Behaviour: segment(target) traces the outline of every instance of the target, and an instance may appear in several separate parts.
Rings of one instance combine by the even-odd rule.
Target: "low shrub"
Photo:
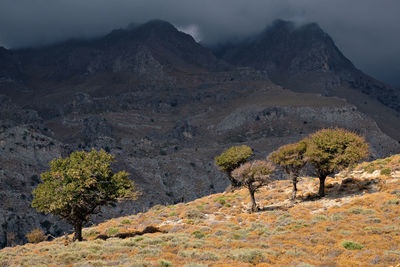
[[[393,205],[399,205],[400,203],[400,199],[391,199],[393,200],[386,201],[384,204],[384,206]]]
[[[390,175],[391,173],[391,169],[389,168],[385,168],[380,171],[380,175]]]
[[[32,243],[38,243],[47,240],[47,236],[45,235],[43,231],[38,228],[35,229],[30,232],[31,233],[26,234],[26,236],[29,242]]]
[[[146,247],[148,248],[144,248],[140,249],[138,254],[141,255],[151,257],[156,257],[160,255],[162,251],[160,251],[162,250],[156,247]]]
[[[159,265],[162,266],[169,267],[174,265],[169,261],[162,259],[159,261]]]
[[[189,219],[203,219],[205,217],[204,213],[197,209],[190,209],[192,210],[188,210],[185,214],[185,217]]]
[[[323,215],[316,215],[312,220],[312,222],[316,223],[321,221],[325,221],[328,220],[328,217],[327,217]]]
[[[217,202],[221,204],[221,205],[225,205],[227,200],[226,201],[226,197],[222,196],[220,196],[216,198],[215,197],[214,202]]]
[[[348,210],[348,211],[353,214],[361,214],[363,211],[364,210],[360,207],[353,207]]]
[[[201,239],[205,237],[205,234],[203,232],[199,231],[195,231],[191,234],[196,238]]]
[[[257,264],[265,260],[265,257],[261,251],[256,249],[238,249],[236,250],[232,250],[228,256],[228,257],[238,261],[245,262],[253,264]]]
[[[215,261],[219,260],[220,257],[217,255],[211,252],[200,252],[196,250],[182,250],[178,252],[178,256],[186,258],[188,258],[205,261]]]
[[[343,247],[349,250],[361,250],[364,246],[362,244],[352,241],[343,241],[341,244]]]
[[[106,232],[107,235],[114,235],[118,233],[119,232],[119,228],[117,227],[112,227],[106,230]]]

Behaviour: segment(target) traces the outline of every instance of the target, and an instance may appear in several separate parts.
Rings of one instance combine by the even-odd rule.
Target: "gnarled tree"
[[[55,159],[50,162],[50,171],[41,174],[42,183],[33,191],[34,198],[32,202],[32,207],[35,207],[39,212],[50,213],[59,216],[75,227],[74,240],[82,241],[82,225],[89,220],[91,215],[99,211],[101,206],[109,204],[116,201],[121,198],[135,199],[137,194],[135,190],[134,183],[128,178],[129,174],[124,171],[114,173],[111,169],[111,165],[115,160],[114,156],[107,153],[103,150],[97,151],[93,149],[91,152],[80,151],[74,152],[68,157]]]
[[[297,184],[299,175],[301,170],[306,163],[305,157],[304,157],[307,147],[307,138],[297,143],[282,146],[277,150],[271,153],[268,157],[269,160],[278,165],[282,167],[284,171],[288,174],[291,180],[292,180],[293,188],[291,199],[295,201],[297,190]]]
[[[253,160],[255,161],[245,163],[236,169],[232,172],[232,176],[244,186],[248,189],[251,198],[252,204],[251,211],[254,212],[258,210],[258,208],[255,199],[255,192],[261,187],[267,184],[271,181],[269,176],[274,172],[275,168],[272,163],[264,160]]]
[[[235,179],[232,175],[232,171],[237,168],[242,164],[246,162],[253,154],[252,150],[249,146],[244,145],[240,146],[234,146],[225,151],[219,156],[215,158],[215,164],[222,170],[226,173],[230,181],[233,188],[241,187],[241,183]]]
[[[315,173],[318,177],[320,181],[319,192],[319,196],[321,197],[325,196],[325,181],[327,176],[344,169],[356,163],[365,158],[369,155],[368,145],[363,137],[361,137],[355,133],[342,129],[335,128],[337,129],[323,129],[316,132],[310,136],[307,148],[305,155],[309,163],[314,167]]]

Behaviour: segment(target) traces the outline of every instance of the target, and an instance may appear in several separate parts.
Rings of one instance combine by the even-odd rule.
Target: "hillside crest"
[[[304,176],[299,183],[299,199],[294,203],[288,200],[291,189],[289,180],[274,181],[255,195],[263,211],[249,214],[249,197],[245,190],[210,195],[191,202],[168,206],[157,205],[147,212],[125,217],[115,218],[101,224],[84,229],[84,236],[87,241],[76,243],[69,242],[70,237],[61,237],[49,242],[6,248],[0,251],[1,266],[36,266],[53,264],[59,266],[101,266],[105,265],[132,266],[263,266],[276,265],[307,266],[394,265],[400,261],[400,223],[399,219],[400,191],[400,154],[388,158],[362,163],[352,169],[343,171],[327,181],[327,196],[322,199],[314,199],[318,180]]]

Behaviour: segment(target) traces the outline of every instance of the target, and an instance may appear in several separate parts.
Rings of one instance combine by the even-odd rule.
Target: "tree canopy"
[[[305,154],[307,149],[308,139],[304,139],[296,143],[282,146],[277,150],[271,153],[268,157],[269,160],[278,165],[282,167],[285,172],[289,175],[292,180],[293,186],[292,199],[294,200],[296,198],[297,186],[298,179],[300,171],[306,164]]]
[[[284,145],[279,148],[268,156],[268,159],[274,163],[280,166],[284,169],[286,173],[296,172],[303,168],[306,163],[304,155],[305,155],[307,148],[307,138],[297,143]]]
[[[80,151],[74,152],[68,157],[55,159],[50,162],[50,170],[41,174],[42,183],[33,191],[34,198],[32,202],[32,207],[35,207],[39,212],[50,213],[59,216],[74,226],[75,230],[74,240],[82,240],[81,230],[83,223],[88,221],[91,215],[99,211],[100,207],[108,204],[122,198],[135,199],[136,193],[134,184],[129,178],[129,174],[124,171],[114,173],[111,168],[111,164],[115,161],[115,157],[107,153],[103,150],[97,151],[93,149],[91,152]]]
[[[219,156],[215,158],[215,164],[222,170],[226,172],[230,181],[233,187],[237,187],[241,185],[233,178],[231,174],[234,169],[238,168],[241,164],[246,162],[253,154],[252,150],[249,146],[243,145],[241,146],[234,146],[230,148],[225,151]]]
[[[314,168],[316,174],[320,180],[319,196],[325,196],[324,187],[325,180],[327,176],[344,169],[356,163],[365,158],[369,155],[368,145],[363,137],[361,137],[355,133],[342,129],[337,128],[335,129],[323,129],[316,132],[310,136],[305,156],[307,160]]]

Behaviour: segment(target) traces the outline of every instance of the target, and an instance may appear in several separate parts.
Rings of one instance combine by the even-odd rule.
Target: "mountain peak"
[[[156,19],[155,20],[151,20],[141,25],[144,27],[162,28],[167,29],[167,28],[172,29],[176,29],[170,22],[162,20]]]
[[[174,34],[179,32],[175,26],[174,26],[170,23],[166,21],[160,20],[152,20],[137,26],[132,29],[134,32],[139,33],[144,33],[147,35],[151,35],[155,33],[158,35],[161,35]]]
[[[221,53],[223,59],[230,63],[262,69],[274,73],[284,73],[298,74],[310,71],[320,71],[324,72],[352,68],[351,62],[343,56],[330,37],[320,27],[317,23],[310,23],[302,25],[296,25],[293,21],[276,20],[261,33],[232,47]]]

